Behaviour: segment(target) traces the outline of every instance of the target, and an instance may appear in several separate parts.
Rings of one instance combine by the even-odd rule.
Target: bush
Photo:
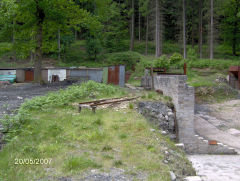
[[[140,61],[141,57],[141,55],[139,53],[135,52],[128,51],[126,52],[122,52],[109,54],[107,58],[107,60],[108,64],[113,65],[118,65],[123,64],[121,65],[126,65],[126,69],[129,70],[131,70],[137,63],[138,62]]]
[[[179,53],[175,53],[169,58],[170,64],[174,64],[180,62],[182,59],[183,61],[183,56]]]
[[[0,57],[7,53],[11,52],[13,47],[11,43],[0,43]]]
[[[144,75],[145,68],[153,66],[152,65],[152,61],[148,61],[142,58],[139,63],[136,64],[135,69],[134,76],[140,76]]]
[[[198,58],[198,56],[196,52],[193,48],[189,48],[187,52],[187,59],[190,61],[196,61]]]
[[[76,101],[82,99],[82,100],[93,97],[97,97],[112,96],[118,94],[119,94],[119,88],[114,86],[97,83],[93,81],[89,81],[86,83],[84,83],[80,85],[76,85],[69,87],[65,90],[61,90],[56,93],[49,93],[49,94],[45,96],[41,96],[34,98],[31,100],[24,103],[21,107],[19,112],[21,113],[21,110],[37,110],[50,107],[53,106],[62,106],[67,104],[68,103]],[[120,91],[120,93],[124,93],[122,92]]]
[[[168,70],[170,67],[170,63],[166,56],[164,55],[160,57],[159,58],[154,60],[154,65],[153,63],[154,68],[166,68]]]

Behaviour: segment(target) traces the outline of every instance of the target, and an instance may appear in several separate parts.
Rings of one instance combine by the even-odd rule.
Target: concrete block
[[[189,176],[191,177],[187,177],[183,180],[186,181],[202,181],[201,177],[197,176]]]

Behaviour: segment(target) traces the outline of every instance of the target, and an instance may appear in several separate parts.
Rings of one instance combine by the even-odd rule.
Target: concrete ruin
[[[146,88],[152,87],[154,90],[163,92],[163,94],[172,98],[172,101],[175,107],[176,115],[176,125],[175,125],[177,140],[181,143],[183,143],[185,148],[186,152],[190,153],[209,154],[236,154],[236,152],[233,148],[229,148],[221,143],[215,141],[207,140],[200,136],[195,133],[194,122],[195,93],[194,87],[188,86],[187,83],[187,75],[176,75],[162,74],[151,77],[147,75],[142,78],[142,86]]]

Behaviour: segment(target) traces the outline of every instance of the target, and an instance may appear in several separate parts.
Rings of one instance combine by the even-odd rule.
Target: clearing
[[[37,97],[22,104],[16,116],[7,118],[3,121],[5,136],[5,140],[8,142],[0,153],[0,180],[19,180],[23,181],[34,180],[112,180],[120,181],[131,180],[170,180],[170,171],[174,172],[179,180],[183,180],[184,177],[195,174],[194,170],[185,156],[184,152],[175,146],[175,143],[165,136],[161,135],[160,131],[153,131],[153,127],[149,124],[143,116],[139,114],[135,108],[135,102],[129,102],[126,106],[117,105],[97,110],[96,114],[87,109],[83,109],[81,113],[78,113],[78,108],[74,106],[79,102],[102,98],[108,98],[128,96],[128,92],[118,87],[90,82],[80,85],[75,85],[60,91],[51,93],[45,96]],[[46,159],[51,160],[51,164],[28,164],[29,159]],[[148,93],[148,99],[161,100],[161,98],[152,93]]]

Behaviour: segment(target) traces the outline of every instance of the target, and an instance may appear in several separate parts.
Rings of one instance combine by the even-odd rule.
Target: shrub
[[[152,61],[148,61],[142,58],[140,61],[140,62],[137,63],[135,67],[134,77],[135,76],[140,76],[144,75],[145,68],[147,67],[151,67],[152,65]]]
[[[128,52],[122,52],[109,54],[107,58],[107,62],[112,65],[118,65],[123,64],[121,65],[126,65],[126,69],[129,70],[131,70],[137,63],[138,62],[140,61],[141,57],[141,55],[139,53],[130,51],[126,51]]]
[[[183,61],[183,58],[181,54],[179,53],[175,53],[169,58],[170,64],[174,64],[180,62],[182,59]]]
[[[187,54],[187,59],[191,61],[196,61],[198,58],[196,51],[192,48],[189,48]]]
[[[159,58],[154,60],[154,66],[153,64],[154,68],[166,68],[168,70],[170,67],[170,63],[166,56],[164,55],[160,57]]]
[[[21,106],[20,113],[21,111],[22,110],[36,110],[53,106],[60,106],[65,105],[70,102],[73,102],[80,99],[86,99],[91,97],[108,96],[112,96],[118,94],[119,94],[119,88],[114,86],[97,83],[93,81],[89,81],[86,83],[84,83],[80,85],[76,85],[69,87],[65,90],[61,90],[56,93],[49,93],[49,94],[45,96],[41,96],[34,98],[31,100],[26,102]]]

